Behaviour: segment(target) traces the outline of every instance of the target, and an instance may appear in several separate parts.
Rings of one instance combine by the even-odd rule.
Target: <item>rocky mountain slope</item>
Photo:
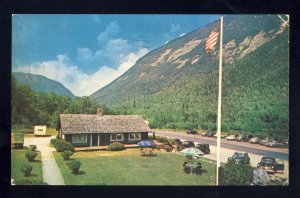
[[[99,90],[90,96],[102,104],[106,104],[113,109],[115,113],[135,113],[140,114],[150,121],[151,127],[214,129],[216,119],[216,105],[218,70],[218,49],[212,54],[205,52],[204,48],[206,39],[217,22],[214,22],[172,41],[158,49],[154,50],[137,61],[135,65],[120,77],[105,87]],[[253,131],[270,129],[282,129],[286,133],[288,129],[288,39],[289,34],[288,27],[275,15],[229,15],[224,18],[223,51],[223,95],[222,118],[223,122],[222,129],[227,130],[238,130]]]

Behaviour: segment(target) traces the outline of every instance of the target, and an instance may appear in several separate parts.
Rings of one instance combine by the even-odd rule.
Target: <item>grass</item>
[[[39,151],[37,156],[33,162],[28,162],[26,158],[25,157],[26,149],[14,150],[15,149],[11,150],[11,178],[13,178],[14,179],[16,184],[22,185],[31,184],[43,184],[42,172],[42,168],[41,155]],[[24,164],[31,164],[33,167],[31,174],[29,177],[25,177],[23,174],[20,170],[20,167]]]
[[[63,160],[59,153],[53,152],[54,156],[61,171],[65,182],[68,185],[215,185],[215,165],[211,162],[207,160],[204,161],[200,160],[205,171],[202,175],[191,174],[193,175],[183,174],[182,165],[185,160],[185,156],[178,155],[173,153],[162,152],[155,150],[155,156],[151,157],[141,157],[139,149],[127,149],[123,151],[105,151],[83,152],[76,152],[71,156],[71,160],[77,159],[82,163],[79,175],[73,175],[66,164],[68,162]]]

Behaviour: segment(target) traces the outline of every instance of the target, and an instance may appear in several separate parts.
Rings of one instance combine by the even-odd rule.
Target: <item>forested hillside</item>
[[[123,75],[110,84],[90,96],[102,104],[106,104],[115,114],[142,114],[150,123],[151,127],[158,128],[192,129],[191,128],[215,130],[216,126],[218,71],[218,49],[213,53],[208,53],[204,51],[205,40],[217,22],[216,21],[174,40],[139,59],[135,65]],[[275,15],[230,15],[224,18],[223,63],[222,114],[222,131],[232,130],[270,133],[277,130],[284,135],[288,135],[289,119],[289,64],[289,28]]]
[[[95,114],[97,107],[99,107],[98,103],[88,97],[77,97],[73,99],[69,97],[65,96],[60,96],[53,92],[49,93],[41,92],[36,92],[32,91],[28,85],[24,85],[17,82],[13,74],[12,76],[11,89],[11,120],[12,128],[31,128],[35,125],[46,125],[55,128],[57,124],[59,114],[64,113],[82,113]],[[107,110],[104,108],[105,112]]]
[[[53,92],[57,94],[57,95],[66,96],[73,98],[75,98],[74,94],[65,87],[62,84],[50,79],[40,75],[30,74],[29,73],[13,72],[13,74],[15,77],[18,83],[23,84],[29,85],[32,90],[38,92],[42,92],[49,93]]]

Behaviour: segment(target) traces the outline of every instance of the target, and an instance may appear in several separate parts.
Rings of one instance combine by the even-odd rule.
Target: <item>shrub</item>
[[[72,172],[74,174],[78,174],[79,173],[80,165],[81,167],[81,162],[77,160],[73,160],[75,161],[72,161],[68,163],[67,164],[67,165]]]
[[[20,170],[24,175],[25,176],[27,177],[30,176],[32,169],[32,165],[28,164],[25,164],[21,166],[20,169]]]
[[[58,152],[62,152],[68,150],[68,151],[72,151],[72,152],[74,151],[74,147],[71,143],[67,142],[64,140],[59,140],[55,145],[55,147],[57,151]]]
[[[37,147],[36,145],[29,145],[31,151],[35,151]]]
[[[50,143],[55,147],[58,141],[58,139],[54,138],[50,140]]]
[[[126,149],[125,148],[123,144],[118,142],[113,142],[115,143],[111,143],[108,147],[107,150],[110,151],[118,151]]]
[[[37,155],[37,153],[33,151],[29,150],[31,151],[27,151],[25,155],[25,158],[30,162],[34,160]]]
[[[252,181],[252,175],[254,168],[249,165],[251,164],[239,163],[241,164],[236,164],[232,162],[230,162],[224,165],[225,166],[220,167],[220,173],[219,171],[220,177],[220,184],[225,185],[250,185]]]
[[[73,152],[72,152],[68,150],[66,152],[65,150],[62,154],[61,152],[61,156],[62,156],[64,160],[69,160],[70,156],[73,155]]]

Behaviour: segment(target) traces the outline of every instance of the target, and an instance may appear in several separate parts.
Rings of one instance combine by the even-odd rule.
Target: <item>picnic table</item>
[[[188,162],[184,162],[183,167],[183,168],[185,172],[189,172],[190,169],[190,174],[192,175],[195,169],[196,170],[200,170],[202,167],[201,163],[198,161],[186,161]]]
[[[153,155],[153,148],[141,148],[141,155],[144,156],[148,157]]]

